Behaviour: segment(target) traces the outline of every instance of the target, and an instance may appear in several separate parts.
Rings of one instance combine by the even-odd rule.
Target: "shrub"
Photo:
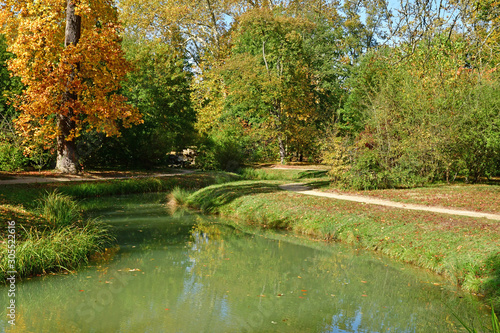
[[[27,158],[23,154],[23,148],[11,142],[4,136],[0,134],[0,171],[16,171],[21,169],[25,165]]]
[[[205,139],[203,143],[199,147],[199,154],[196,158],[196,163],[197,167],[203,170],[221,170],[234,172],[239,169],[244,160],[244,148],[242,143],[229,137],[224,137],[216,141],[214,139],[210,138]]]

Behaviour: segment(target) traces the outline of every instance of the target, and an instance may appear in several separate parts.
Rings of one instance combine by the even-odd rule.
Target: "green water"
[[[181,212],[171,215],[165,207],[159,204],[142,205],[123,202],[117,199],[114,206],[98,213],[115,229],[118,247],[108,251],[108,258],[70,274],[63,274],[30,279],[17,284],[17,314],[15,331],[7,322],[4,308],[0,318],[0,331],[33,332],[460,332],[464,331],[450,312],[448,306],[466,321],[473,317],[484,319],[485,313],[471,296],[459,293],[436,276],[376,255],[338,244],[309,241],[294,236],[272,233],[250,234],[234,228],[216,219]],[[7,289],[0,286],[0,304],[8,304]]]

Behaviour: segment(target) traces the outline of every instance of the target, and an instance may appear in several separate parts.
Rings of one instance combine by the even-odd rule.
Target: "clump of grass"
[[[188,199],[192,192],[192,191],[184,189],[178,186],[175,186],[168,196],[168,201],[169,205],[175,207],[179,207],[186,206],[187,204]]]
[[[112,240],[108,233],[108,229],[103,223],[96,220],[90,220],[82,227],[78,227],[74,225],[60,227],[53,229],[48,229],[41,231],[34,228],[27,230],[23,229],[24,236],[24,240],[18,243],[16,250],[16,254],[15,269],[20,277],[24,277],[39,274],[63,270],[72,270],[83,264],[87,263],[90,256],[95,253],[104,250],[106,244]],[[4,280],[6,276],[6,272],[11,270],[8,265],[7,247],[0,247],[0,280]]]
[[[49,223],[53,227],[61,227],[68,226],[78,221],[81,217],[79,208],[76,202],[69,196],[54,191],[45,196],[41,201],[42,205],[40,210],[42,215]]]

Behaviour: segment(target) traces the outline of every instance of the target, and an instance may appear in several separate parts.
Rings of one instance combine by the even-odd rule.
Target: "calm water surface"
[[[439,277],[364,251],[359,251],[347,246],[311,241],[275,233],[250,234],[234,228],[218,220],[182,212],[172,214],[161,204],[137,204],[137,199],[117,198],[111,207],[99,211],[102,219],[112,225],[119,245],[108,251],[108,258],[81,269],[76,274],[63,274],[25,280],[17,284],[17,323],[15,331],[6,322],[5,310],[1,310],[0,331],[31,332],[460,332],[464,331],[451,313],[449,307],[466,321],[471,317],[484,317],[485,313],[471,296],[459,293]],[[3,285],[0,289],[0,304],[8,304],[7,291]]]

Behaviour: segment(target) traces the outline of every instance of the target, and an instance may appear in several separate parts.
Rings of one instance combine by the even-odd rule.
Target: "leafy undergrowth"
[[[242,223],[268,228],[282,228],[328,240],[343,241],[363,248],[376,250],[394,258],[417,265],[443,275],[464,289],[487,297],[488,301],[500,309],[500,224],[495,221],[400,209],[302,195],[278,190],[275,185],[268,182],[234,182],[229,184],[209,187],[195,193],[188,199],[189,204],[206,212],[218,213],[224,216],[236,218]]]
[[[328,190],[330,191],[353,194],[376,197],[400,202],[418,204],[456,208],[489,213],[500,213],[500,185],[477,185],[461,184],[459,185],[447,185],[410,189],[394,189],[382,190],[360,191],[348,191]]]

